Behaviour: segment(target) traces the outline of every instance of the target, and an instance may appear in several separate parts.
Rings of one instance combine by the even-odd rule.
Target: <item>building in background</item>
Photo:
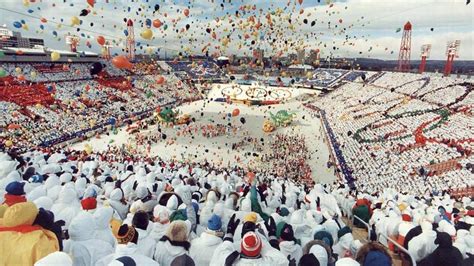
[[[44,46],[44,41],[43,39],[35,38],[30,38],[22,37],[21,33],[12,31],[7,28],[6,25],[2,25],[1,27],[0,25],[0,48],[12,47],[15,48],[30,48],[28,49],[34,48],[38,46]]]
[[[305,64],[305,51],[302,47],[302,49],[297,50],[297,62],[295,63],[300,64],[302,65]]]

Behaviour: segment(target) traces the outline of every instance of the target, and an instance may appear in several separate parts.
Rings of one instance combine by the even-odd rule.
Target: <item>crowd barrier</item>
[[[412,266],[416,266],[417,265],[416,262],[407,249],[406,249],[402,246],[395,240],[394,240],[383,233],[380,233],[380,236],[384,237],[386,239],[398,248],[398,250],[406,254],[410,258],[411,264]],[[370,225],[363,220],[359,217],[356,215],[351,216],[353,217],[352,224],[354,224],[354,219],[356,219],[366,227],[368,231],[368,241],[370,241],[371,237],[371,230]]]

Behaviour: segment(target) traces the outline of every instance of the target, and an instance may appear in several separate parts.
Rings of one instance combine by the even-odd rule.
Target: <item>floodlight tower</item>
[[[102,57],[107,60],[111,58],[110,47],[111,49],[112,45],[110,45],[109,41],[106,41],[105,45],[102,48]]]
[[[73,52],[77,52],[77,47],[80,40],[80,38],[78,36],[69,34],[65,36],[66,45],[67,43],[70,47],[70,51]]]
[[[407,22],[404,26],[402,38],[400,48],[398,60],[398,67],[399,71],[406,72],[410,70],[410,66],[411,44],[411,38],[412,26],[410,22]]]
[[[421,62],[419,68],[419,72],[420,74],[424,72],[426,63],[426,59],[429,58],[431,49],[431,44],[423,44],[421,48]]]
[[[448,42],[447,44],[446,53],[447,59],[444,70],[444,74],[445,76],[449,76],[451,74],[453,61],[454,61],[454,58],[458,58],[459,56],[458,51],[459,53],[460,40],[455,40],[457,41]]]
[[[128,59],[133,60],[134,60],[135,56],[135,40],[134,31],[133,22],[130,18],[127,22],[127,26],[128,34],[126,41],[126,47],[127,55]]]

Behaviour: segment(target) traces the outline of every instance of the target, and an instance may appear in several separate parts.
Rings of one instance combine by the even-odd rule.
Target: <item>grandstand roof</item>
[[[46,53],[42,50],[40,49],[22,48],[10,47],[6,47],[5,46],[4,51],[12,51],[16,53],[16,52],[20,51],[24,54],[44,54]]]

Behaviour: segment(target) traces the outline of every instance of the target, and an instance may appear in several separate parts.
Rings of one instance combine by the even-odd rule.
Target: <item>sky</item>
[[[64,35],[76,33],[80,38],[79,50],[101,52],[101,47],[95,39],[101,35],[113,43],[112,54],[123,54],[126,26],[124,19],[133,19],[138,53],[158,53],[162,55],[190,54],[197,55],[207,54],[214,56],[237,54],[242,56],[251,55],[255,48],[265,49],[265,56],[282,56],[300,49],[310,50],[319,49],[322,57],[359,57],[397,60],[404,23],[410,21],[413,26],[411,42],[411,59],[420,59],[420,47],[424,44],[432,44],[430,59],[445,59],[446,45],[448,41],[460,40],[459,58],[463,60],[474,60],[474,4],[466,5],[466,0],[348,0],[344,1],[314,0],[285,0],[193,0],[189,1],[177,0],[96,0],[93,8],[86,0],[0,0],[0,23],[11,29],[20,31],[24,36],[44,38],[46,47],[67,50]],[[147,20],[160,20],[162,25],[158,28],[145,25]],[[148,40],[140,34],[148,29],[154,36]],[[71,20],[76,16],[82,24],[72,27]],[[87,16],[80,16],[81,10],[86,10]],[[189,10],[189,15],[185,15],[184,9]],[[39,18],[44,18],[48,22],[42,22]]]

